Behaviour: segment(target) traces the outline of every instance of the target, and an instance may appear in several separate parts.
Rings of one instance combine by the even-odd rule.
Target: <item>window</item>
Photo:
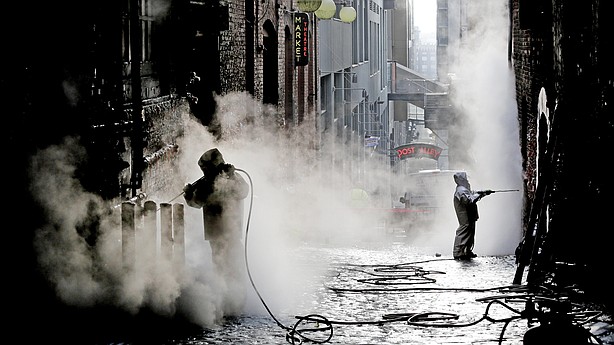
[[[152,36],[154,28],[153,5],[151,0],[141,0],[141,7],[139,10],[139,22],[141,42],[141,61],[150,61],[152,57]],[[130,22],[129,2],[125,2],[127,10],[123,11],[125,14],[122,23],[123,28],[122,37],[122,55],[124,62],[130,62],[132,58],[130,31],[131,33]]]
[[[371,21],[370,26],[370,55],[369,53],[370,74],[374,74],[379,71],[380,55],[381,48],[380,50],[379,24]]]

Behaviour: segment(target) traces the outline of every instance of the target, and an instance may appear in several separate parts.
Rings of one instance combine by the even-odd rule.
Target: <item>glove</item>
[[[231,164],[225,164],[222,169],[222,171],[226,173],[229,177],[230,176],[234,175],[235,169],[235,167]]]
[[[192,184],[188,183],[184,186],[183,190],[184,194],[188,196],[191,196],[193,194],[194,190],[194,186]]]
[[[485,190],[484,193],[485,195],[489,195],[491,194],[495,192],[491,190]]]

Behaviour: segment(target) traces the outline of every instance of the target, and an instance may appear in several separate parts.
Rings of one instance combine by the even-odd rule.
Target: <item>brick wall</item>
[[[228,30],[222,31],[220,35],[219,49],[220,57],[221,69],[220,73],[222,94],[234,91],[244,91],[246,86],[246,77],[245,73],[246,61],[246,51],[245,47],[246,35],[246,30],[245,1],[241,0],[231,0],[227,2],[229,9],[229,26]]]
[[[614,144],[614,123],[612,106],[614,91],[611,50],[609,46],[612,41],[611,14],[612,3],[596,0],[583,1],[565,0],[511,0],[513,50],[512,58],[516,79],[516,87],[526,191],[524,225],[538,216],[538,224],[544,235],[538,262],[549,266],[559,261],[577,264],[583,270],[577,281],[588,292],[587,296],[608,301],[613,306],[612,297],[599,279],[598,272],[606,272],[613,262],[609,247],[614,240],[613,232],[602,225],[609,223],[608,215],[614,207],[611,195],[614,191],[607,152]],[[548,100],[549,124],[546,131],[537,132],[539,94],[543,87]],[[533,206],[538,211],[528,214]],[[547,185],[544,194],[539,190]],[[540,196],[547,198],[540,204]],[[539,156],[539,167],[535,164]]]
[[[540,4],[531,3],[527,1],[513,0],[510,12],[512,22],[513,52],[512,57],[516,81],[516,97],[518,106],[521,150],[523,159],[523,167],[526,203],[524,212],[525,224],[536,187],[537,127],[537,101],[542,86],[547,92],[551,89],[548,76],[549,69],[542,57],[551,56],[551,48],[545,31],[540,28],[544,27],[535,23],[549,20],[533,14],[541,8]]]

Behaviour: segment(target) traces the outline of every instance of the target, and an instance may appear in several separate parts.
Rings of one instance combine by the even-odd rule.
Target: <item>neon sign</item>
[[[308,27],[309,19],[307,13],[295,13],[294,22],[294,48],[295,66],[304,66],[308,64]]]
[[[394,149],[399,159],[403,160],[407,158],[422,158],[424,157],[436,160],[438,159],[443,149],[437,146],[429,144],[421,143],[414,143],[400,146]]]

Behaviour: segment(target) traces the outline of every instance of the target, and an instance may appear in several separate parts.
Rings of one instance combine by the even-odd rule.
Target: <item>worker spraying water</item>
[[[182,193],[188,206],[196,208],[201,208],[203,212],[204,238],[210,244],[213,264],[216,271],[223,279],[226,285],[227,291],[225,295],[224,305],[229,306],[229,310],[224,311],[226,315],[238,314],[242,309],[245,302],[244,275],[244,268],[242,258],[242,225],[244,212],[243,201],[249,194],[249,185],[236,171],[233,165],[225,162],[221,152],[216,148],[212,148],[204,153],[197,162],[204,176],[192,183],[186,184]]]
[[[504,192],[519,191],[510,189],[502,190],[492,190],[472,191],[471,186],[468,180],[466,172],[458,172],[453,175],[456,186],[454,197],[454,207],[458,222],[458,226],[456,230],[453,251],[453,257],[457,260],[469,260],[478,256],[473,251],[475,240],[476,223],[479,218],[477,203],[484,197],[499,192]]]

